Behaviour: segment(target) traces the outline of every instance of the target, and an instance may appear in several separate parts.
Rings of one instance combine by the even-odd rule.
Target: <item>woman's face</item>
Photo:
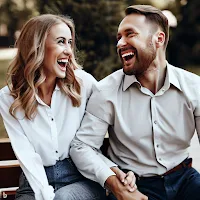
[[[72,55],[72,36],[70,28],[64,23],[60,23],[60,24],[55,25],[51,28],[46,40],[45,45],[45,53],[43,65],[44,71],[45,74],[47,79],[65,78],[66,74],[66,69],[68,66],[68,62],[69,62]]]

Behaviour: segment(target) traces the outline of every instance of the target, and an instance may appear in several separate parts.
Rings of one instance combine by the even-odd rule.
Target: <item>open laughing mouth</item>
[[[122,62],[126,64],[128,64],[132,62],[134,57],[135,57],[136,51],[136,49],[132,47],[128,46],[129,47],[126,47],[119,49],[119,53],[121,57]]]
[[[129,52],[125,53],[127,52],[122,52],[121,55],[122,59],[126,62],[130,60],[134,57],[135,53],[131,51],[132,52]]]
[[[66,68],[68,64],[69,60],[67,59],[60,59],[58,60],[57,61],[57,62],[62,70],[66,70]]]

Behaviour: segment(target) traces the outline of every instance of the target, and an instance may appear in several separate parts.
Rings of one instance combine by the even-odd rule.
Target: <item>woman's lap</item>
[[[105,189],[103,188],[97,183],[87,179],[85,179],[85,180],[73,183],[65,186],[59,189],[55,192],[55,200],[102,200],[106,199],[106,196]],[[22,187],[18,189],[16,196],[16,200],[35,200],[34,193],[30,186],[26,185],[26,182]],[[26,179],[25,182],[27,181]]]
[[[45,167],[46,173],[48,178],[49,184],[53,186],[55,191],[56,196],[55,199],[60,200],[104,200],[105,198],[105,189],[101,187],[98,183],[94,182],[83,177],[77,169],[71,159],[66,159],[62,161],[59,161],[55,166],[49,167]],[[20,175],[19,188],[16,194],[16,200],[35,200],[35,197],[34,192],[30,186],[23,172],[21,176]]]
[[[56,191],[55,196],[55,200],[102,200],[106,199],[106,193],[104,188],[103,188],[97,183],[87,179],[87,180],[77,182],[63,187]]]

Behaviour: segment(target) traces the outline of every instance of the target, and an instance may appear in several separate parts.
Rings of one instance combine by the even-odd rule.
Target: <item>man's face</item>
[[[122,62],[123,66],[124,73],[128,75],[142,75],[149,67],[155,58],[156,56],[156,48],[153,42],[153,32],[156,32],[156,30],[153,30],[153,26],[148,22],[146,21],[146,17],[140,14],[130,14],[125,17],[120,24],[118,28],[117,40],[118,40],[117,44],[117,48],[118,54]]]

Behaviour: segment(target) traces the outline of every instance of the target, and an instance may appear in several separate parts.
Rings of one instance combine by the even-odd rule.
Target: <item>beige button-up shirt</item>
[[[77,133],[77,137],[73,140],[71,151],[71,156],[81,172],[87,177],[99,182],[103,185],[108,176],[113,174],[109,168],[105,166],[99,158],[92,153],[92,149],[85,144],[87,144],[94,148],[99,148],[101,145],[107,130],[109,127],[110,146],[108,154],[112,161],[119,165],[121,168],[131,170],[141,176],[150,176],[162,174],[176,166],[189,156],[188,149],[195,130],[200,134],[200,77],[196,75],[171,65],[167,63],[167,69],[166,78],[163,86],[155,95],[149,90],[141,86],[134,75],[130,76],[125,75],[122,70],[115,72],[98,83],[87,105],[87,111],[84,117],[81,127]]]

